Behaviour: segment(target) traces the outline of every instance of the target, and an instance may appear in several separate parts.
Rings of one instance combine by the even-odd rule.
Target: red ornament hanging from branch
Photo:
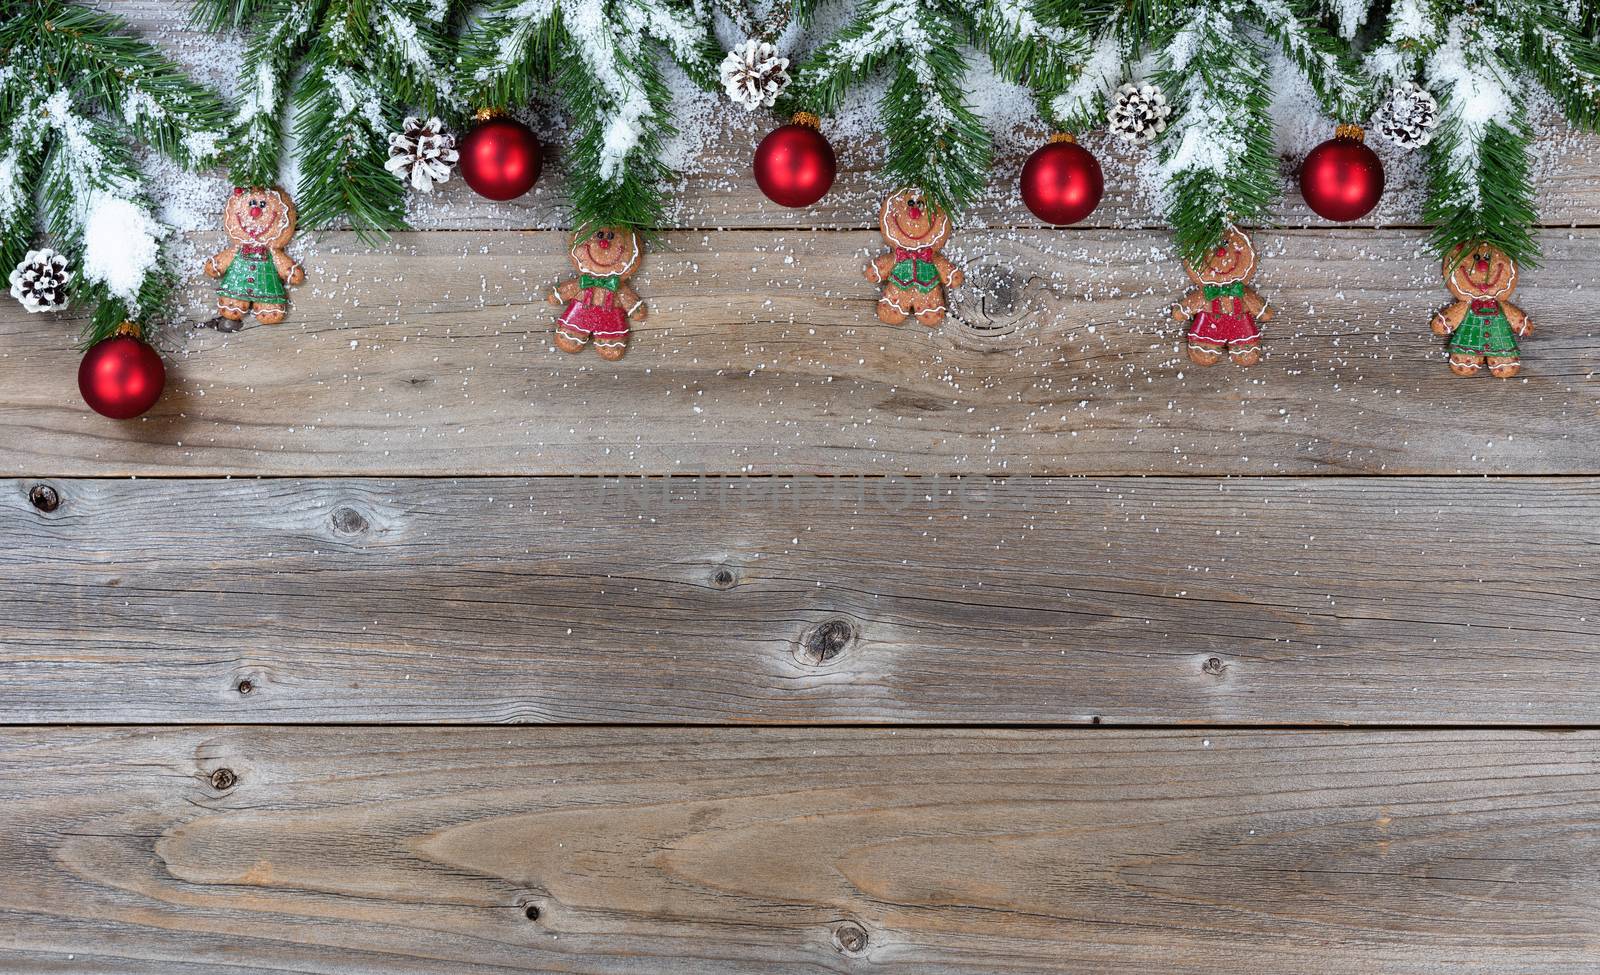
[[[125,321],[113,335],[97,343],[86,352],[78,372],[78,381],[82,398],[95,412],[113,419],[129,419],[143,414],[155,404],[164,389],[165,369],[159,354],[143,340],[139,326]]]
[[[1364,143],[1364,131],[1357,125],[1339,125],[1334,138],[1321,143],[1308,154],[1301,168],[1299,180],[1302,194],[1309,207],[1325,219],[1343,222],[1359,219],[1376,207],[1384,188],[1384,168],[1377,154]]]
[[[1025,163],[1020,178],[1020,192],[1025,205],[1039,219],[1051,225],[1067,225],[1077,223],[1092,214],[1102,199],[1104,187],[1102,168],[1093,154],[1077,143],[1071,134],[1062,132],[1053,136],[1050,142],[1036,150]]]
[[[542,171],[542,148],[539,140],[530,128],[518,120],[501,112],[482,110],[477,115],[476,125],[461,139],[458,147],[460,168],[464,181],[478,194],[492,200],[505,201],[521,196],[534,186]]]
[[[819,131],[820,120],[816,114],[801,112],[795,114],[790,124],[779,127],[762,139],[755,152],[753,166],[757,185],[769,199],[782,206],[793,208],[809,207],[819,201],[830,189],[837,174],[837,162],[833,147]]]

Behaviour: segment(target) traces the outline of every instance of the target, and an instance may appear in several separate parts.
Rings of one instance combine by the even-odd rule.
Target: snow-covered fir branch
[[[956,213],[982,189],[991,159],[991,138],[968,103],[965,90],[966,58],[960,44],[973,28],[975,11],[952,0],[867,0],[837,36],[814,50],[800,67],[783,107],[829,113],[836,110],[850,89],[880,68],[890,72],[890,84],[880,104],[880,116],[888,149],[885,173],[893,185],[919,187],[946,210]]]
[[[700,3],[687,0],[519,0],[493,6],[468,36],[463,76],[474,107],[500,109],[527,104],[539,83],[550,80],[575,120],[575,139],[568,158],[574,224],[586,229],[607,225],[651,227],[660,219],[663,191],[673,175],[661,160],[663,141],[673,133],[669,93],[657,59],[658,52],[676,61],[698,84],[712,85],[717,54],[710,33],[711,16]]]
[[[74,300],[91,308],[85,341],[106,337],[128,316],[155,326],[169,313],[176,281],[162,248],[172,232],[155,219],[127,140],[146,142],[184,167],[213,164],[225,142],[220,135],[228,114],[219,96],[188,78],[171,60],[137,37],[116,16],[65,0],[35,0],[14,6],[0,25],[0,257],[8,270],[38,237],[70,257],[86,287],[74,290]]]
[[[1160,139],[1156,158],[1145,163],[1142,172],[1154,185],[1181,252],[1192,260],[1216,245],[1230,224],[1261,220],[1279,188],[1269,112],[1269,68],[1257,34],[1227,8],[1201,2],[1190,7],[1158,54],[1158,80],[1176,101],[1174,120]]]

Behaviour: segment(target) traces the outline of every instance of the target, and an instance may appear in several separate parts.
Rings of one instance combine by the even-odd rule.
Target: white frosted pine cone
[[[1121,141],[1131,144],[1146,144],[1154,140],[1167,126],[1172,110],[1159,88],[1153,85],[1124,84],[1113,94],[1107,120],[1109,129]]]
[[[416,189],[423,192],[431,192],[434,186],[448,181],[454,164],[458,161],[459,155],[456,149],[454,136],[444,131],[441,120],[435,117],[422,121],[415,117],[407,117],[401,131],[389,135],[390,157],[385,164],[385,168],[403,182],[408,182]]]
[[[19,301],[28,312],[58,311],[66,308],[70,300],[68,285],[74,276],[64,255],[46,248],[29,252],[9,276],[11,295]]]
[[[1431,142],[1438,122],[1438,103],[1428,90],[1413,81],[1394,89],[1381,112],[1379,127],[1384,136],[1398,146],[1408,149],[1420,148]]]
[[[730,99],[748,110],[772,106],[790,81],[787,70],[789,59],[778,55],[777,49],[770,43],[751,38],[728,52],[720,67],[721,80]]]

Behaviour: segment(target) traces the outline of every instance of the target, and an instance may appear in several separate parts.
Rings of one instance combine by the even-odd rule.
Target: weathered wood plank
[[[13,481],[0,488],[0,720],[8,722],[719,722],[1588,724],[1600,713],[1599,484],[1585,480],[920,480],[808,478],[605,482],[601,480],[53,481],[54,511],[30,502],[39,481]]]
[[[0,740],[0,867],[0,964],[14,971],[390,973],[854,972],[1234,973],[1439,975],[1592,973],[1600,936],[1599,883],[1600,736],[1593,732],[1204,733],[881,730],[222,729],[23,729]]]
[[[305,247],[312,275],[285,325],[225,335],[203,330],[174,337],[168,395],[145,420],[120,423],[93,416],[76,398],[74,324],[0,304],[0,473],[19,476],[137,474],[1005,473],[1009,474],[1600,473],[1600,336],[1590,295],[1600,231],[1573,231],[1527,279],[1520,297],[1537,324],[1523,377],[1512,383],[1451,377],[1427,320],[1447,296],[1417,231],[1294,232],[1264,237],[1260,288],[1280,310],[1266,338],[1267,360],[1253,369],[1192,367],[1167,309],[1187,285],[1176,263],[1151,259],[1165,238],[1149,232],[970,234],[960,241],[971,285],[959,292],[953,317],[938,329],[881,326],[872,313],[877,294],[859,272],[876,239],[867,233],[738,232],[673,234],[648,260],[638,285],[654,311],[620,365],[553,348],[545,290],[567,267],[559,233],[416,233],[375,251],[342,233]],[[208,285],[196,284],[194,318],[209,316]]]
[[[840,175],[830,196],[813,208],[792,211],[769,203],[755,187],[750,168],[754,146],[779,121],[764,113],[749,116],[711,95],[679,110],[693,127],[710,129],[709,137],[686,164],[682,182],[674,189],[669,225],[677,228],[764,227],[859,229],[874,226],[878,200],[889,187],[882,178],[882,141],[829,126],[840,162]],[[492,229],[549,229],[566,222],[559,156],[562,148],[560,136],[546,139],[547,174],[533,193],[507,204],[484,200],[456,179],[432,197],[413,197],[413,219],[419,228]],[[1572,132],[1554,118],[1538,122],[1536,177],[1541,218],[1551,227],[1600,224],[1600,137]],[[185,4],[177,0],[109,0],[105,4],[191,66],[198,75],[224,87],[231,86],[238,55],[237,42],[187,29]],[[1038,222],[1022,205],[1015,186],[1026,155],[1045,140],[1049,132],[1036,122],[1037,127],[999,130],[1000,144],[988,187],[964,219],[967,227],[1038,227]],[[1085,227],[1149,227],[1164,223],[1146,195],[1137,191],[1136,170],[1142,155],[1124,150],[1098,132],[1084,136],[1102,160],[1107,183],[1105,200]],[[1383,157],[1389,178],[1385,201],[1365,222],[1371,225],[1416,225],[1425,186],[1419,154],[1399,152],[1375,139],[1373,144]],[[1293,182],[1293,160],[1284,160],[1284,198],[1273,214],[1272,224],[1325,228],[1329,225],[1306,209]],[[1012,106],[1001,106],[1003,118],[1018,115]],[[559,132],[548,119],[542,130]],[[719,127],[710,120],[719,115],[726,121]]]

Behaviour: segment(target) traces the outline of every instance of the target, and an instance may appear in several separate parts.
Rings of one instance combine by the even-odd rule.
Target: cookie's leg
[[[286,313],[285,304],[267,304],[257,303],[253,305],[254,316],[258,322],[264,325],[278,324],[284,320]]]
[[[590,333],[567,320],[574,310],[569,308],[568,312],[561,318],[557,320],[555,334],[555,343],[558,348],[569,353],[576,353],[581,351],[590,338]]]
[[[1187,344],[1188,357],[1196,364],[1202,366],[1211,366],[1219,362],[1222,356],[1222,346],[1207,342],[1190,339]]]
[[[1449,361],[1449,367],[1456,376],[1470,377],[1480,371],[1485,360],[1484,356],[1468,352],[1457,351],[1450,354]]]
[[[225,296],[218,296],[218,313],[221,317],[231,321],[241,321],[250,308],[250,302]]]
[[[1520,371],[1520,358],[1516,355],[1508,356],[1491,356],[1486,359],[1492,376],[1497,378],[1508,379],[1516,376]]]
[[[1252,342],[1247,344],[1238,344],[1230,346],[1228,351],[1232,362],[1241,367],[1248,367],[1256,364],[1262,359],[1262,353],[1259,342]]]
[[[625,355],[630,335],[628,331],[618,333],[596,333],[594,337],[594,347],[600,357],[608,361],[618,361]]]
[[[945,318],[947,309],[942,288],[934,288],[931,292],[920,296],[917,302],[916,315],[918,322],[928,327],[937,327]]]
[[[901,289],[886,286],[877,306],[877,313],[880,320],[886,324],[897,325],[902,323],[906,320],[910,313],[906,305],[908,298]]]

